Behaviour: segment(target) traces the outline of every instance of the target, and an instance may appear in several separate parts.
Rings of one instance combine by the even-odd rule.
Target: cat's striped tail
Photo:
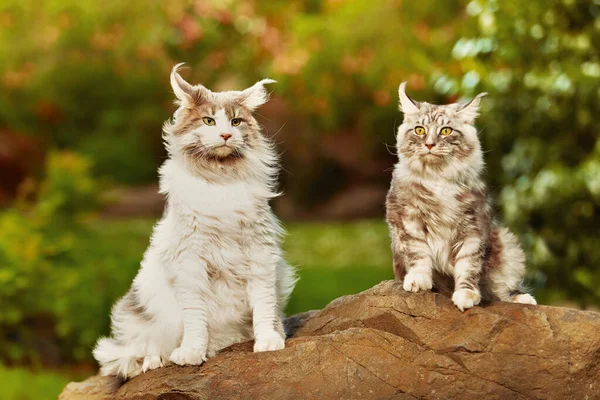
[[[533,296],[529,295],[527,288],[523,285],[523,280],[525,273],[525,254],[522,249],[518,239],[515,235],[506,228],[497,228],[492,232],[491,241],[490,268],[488,279],[488,285],[495,297],[502,301],[529,304],[537,304]]]

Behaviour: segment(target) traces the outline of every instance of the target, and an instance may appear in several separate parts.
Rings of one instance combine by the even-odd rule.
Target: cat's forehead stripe
[[[427,104],[422,104],[421,109],[422,115],[418,116],[417,122],[423,125],[427,125],[433,123],[440,125],[445,125],[451,123],[451,115],[449,115],[451,110],[444,106],[438,106]]]
[[[234,103],[230,103],[222,104],[211,103],[206,105],[204,109],[208,112],[210,116],[214,116],[218,113],[222,111],[230,118],[238,118],[242,113],[243,115],[240,105]],[[202,106],[198,109],[202,110]]]
[[[436,122],[439,124],[445,124],[449,122],[448,118],[444,115],[438,115],[436,119]]]
[[[239,117],[239,106],[237,106],[234,104],[226,104],[224,108],[226,113],[228,117],[232,118],[236,118]]]

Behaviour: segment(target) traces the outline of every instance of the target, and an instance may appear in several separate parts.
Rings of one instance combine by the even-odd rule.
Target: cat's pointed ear
[[[407,95],[405,91],[406,86],[406,82],[402,82],[399,87],[400,110],[405,114],[414,114],[419,112],[419,108],[416,102]]]
[[[176,97],[182,104],[189,103],[193,102],[193,96],[194,90],[193,86],[183,79],[178,72],[185,63],[179,63],[173,67],[170,77],[170,82],[173,90]]]
[[[204,98],[206,98],[209,91],[203,85],[192,85],[182,78],[178,72],[185,63],[179,63],[173,67],[170,77],[171,85],[177,99],[176,103],[177,103],[183,106],[190,106],[199,104]]]
[[[248,88],[241,92],[241,101],[244,106],[251,110],[254,110],[268,101],[269,97],[269,93],[264,86],[265,84],[274,83],[277,81],[270,79],[263,79],[252,86]]]
[[[479,94],[473,99],[469,102],[461,106],[457,112],[457,116],[464,121],[468,123],[473,123],[479,113],[478,112],[479,107],[481,98],[488,94],[484,92]]]

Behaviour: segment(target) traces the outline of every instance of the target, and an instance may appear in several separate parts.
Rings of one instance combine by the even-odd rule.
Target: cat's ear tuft
[[[173,67],[170,77],[170,82],[175,95],[181,104],[184,104],[193,102],[193,98],[194,90],[193,86],[183,79],[178,72],[185,63],[179,63]]]
[[[179,63],[173,67],[170,77],[171,85],[177,99],[175,103],[184,106],[192,106],[197,105],[207,98],[210,92],[210,91],[201,85],[192,85],[183,79],[178,72],[185,63]]]
[[[401,111],[405,114],[415,114],[419,112],[419,108],[417,103],[407,95],[405,90],[406,86],[406,82],[402,82],[399,87],[399,96],[400,102],[399,107]]]
[[[266,84],[274,83],[277,81],[270,79],[263,79],[252,86],[248,88],[241,92],[241,101],[244,106],[251,110],[254,110],[268,101],[269,97],[269,93],[264,86]]]
[[[457,112],[457,116],[462,120],[467,123],[472,124],[476,118],[479,114],[478,111],[480,103],[481,98],[488,94],[484,92],[479,94],[473,99],[469,102],[460,107]]]

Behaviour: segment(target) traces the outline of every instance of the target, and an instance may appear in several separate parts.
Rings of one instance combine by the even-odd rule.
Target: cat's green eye
[[[231,121],[231,125],[235,127],[239,126],[241,124],[242,120],[241,118],[233,118]]]
[[[426,132],[425,128],[421,126],[417,126],[414,130],[414,132],[418,135],[424,135]]]
[[[453,129],[449,127],[445,127],[440,130],[441,135],[446,136],[450,135],[453,131]]]
[[[215,120],[213,118],[209,117],[203,117],[202,120],[204,123],[205,124],[209,126],[214,126],[215,124]]]

